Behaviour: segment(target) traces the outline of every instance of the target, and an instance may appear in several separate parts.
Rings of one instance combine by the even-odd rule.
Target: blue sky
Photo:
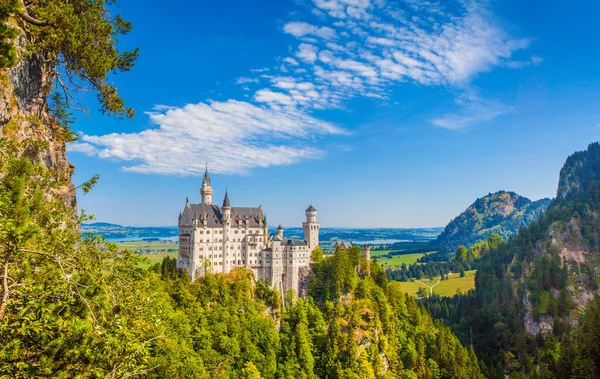
[[[120,40],[123,48],[140,47],[140,58],[132,71],[112,77],[129,106],[136,108],[136,118],[117,121],[99,114],[92,99],[82,98],[90,108],[89,114],[79,114],[74,128],[82,133],[82,139],[68,147],[68,156],[76,165],[74,180],[77,184],[98,173],[102,180],[88,195],[78,195],[79,206],[103,221],[129,225],[174,225],[187,197],[197,203],[204,166],[208,162],[217,203],[221,202],[226,186],[233,206],[264,206],[270,222],[297,227],[309,202],[316,206],[323,226],[358,227],[416,227],[443,226],[477,198],[498,190],[510,190],[533,199],[555,196],[559,170],[567,156],[597,140],[600,133],[600,36],[596,19],[600,6],[598,2],[518,1],[388,1],[382,0],[172,1],[168,3],[152,1],[123,3],[116,10],[133,23],[133,32]]]

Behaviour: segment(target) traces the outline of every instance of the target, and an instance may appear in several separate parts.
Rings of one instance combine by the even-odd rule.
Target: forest
[[[454,223],[468,225],[469,237],[451,228],[442,234],[450,241],[441,247],[455,255],[448,263],[441,254],[427,254],[420,263],[387,274],[376,262],[365,261],[359,248],[336,251],[332,257],[314,259],[305,299],[292,291],[282,294],[254,278],[251,272],[240,268],[225,275],[211,273],[193,281],[176,271],[174,259],[167,258],[149,268],[140,267],[140,257],[92,234],[80,235],[80,225],[93,219],[77,209],[76,193],[88,193],[100,179],[96,175],[83,183],[72,183],[73,166],[66,159],[66,143],[79,138],[73,127],[79,93],[96,98],[100,113],[117,119],[136,115],[119,94],[111,75],[132,70],[139,50],[121,50],[118,39],[132,31],[132,25],[115,12],[116,1],[55,0],[37,1],[4,0],[0,2],[0,265],[0,378],[12,378],[300,378],[600,378],[600,309],[598,271],[600,240],[600,145],[596,143],[568,158],[560,174],[557,196],[542,213],[548,202],[534,203],[506,192],[496,194],[520,210],[502,228],[487,228],[501,216],[485,211],[507,203],[480,198],[467,216]],[[477,267],[476,289],[453,297],[432,296],[416,301],[394,280],[437,275]]]
[[[435,319],[441,319],[469,346],[473,346],[482,362],[482,369],[487,378],[513,377],[518,378],[600,378],[600,349],[597,341],[600,334],[600,320],[598,290],[598,255],[600,224],[597,214],[600,207],[600,144],[592,143],[586,151],[576,153],[568,158],[561,171],[557,197],[538,221],[533,222],[527,227],[522,226],[516,236],[481,255],[477,262],[476,289],[468,294],[451,298],[431,297],[420,301]]]
[[[140,258],[126,250],[118,253],[116,247],[91,234],[82,239],[75,226],[87,217],[74,218],[72,212],[50,188],[56,185],[47,169],[25,157],[14,158],[17,147],[3,140],[0,152],[0,212],[5,216],[0,226],[0,245],[3,251],[4,273],[0,320],[0,374],[6,377],[126,377],[135,375],[152,378],[439,378],[482,377],[474,351],[463,346],[447,327],[436,321],[394,282],[389,282],[379,265],[364,260],[360,247],[341,250],[313,265],[308,298],[299,298],[293,290],[281,295],[266,283],[255,281],[251,270],[236,269],[226,275],[208,274],[193,282],[176,270],[175,260],[167,257],[161,263],[145,270],[138,266]]]

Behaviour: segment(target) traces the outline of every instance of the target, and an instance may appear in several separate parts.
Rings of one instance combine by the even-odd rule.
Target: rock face
[[[49,64],[40,56],[23,54],[23,48],[25,36],[21,35],[17,42],[21,49],[21,58],[16,67],[5,69],[0,69],[0,131],[3,138],[18,141],[29,139],[45,143],[45,148],[22,152],[36,162],[40,162],[57,173],[56,179],[68,183],[58,191],[67,205],[76,207],[75,193],[71,178],[74,166],[67,161],[65,143],[66,133],[51,115],[48,110],[47,99],[53,84],[55,67]]]
[[[440,249],[449,252],[454,252],[460,245],[468,246],[486,239],[492,234],[497,234],[506,239],[514,235],[518,230],[520,226],[527,226],[533,221],[539,218],[540,214],[548,207],[550,199],[542,199],[534,202],[513,192],[500,191],[478,199],[462,213],[448,224],[435,242]]]

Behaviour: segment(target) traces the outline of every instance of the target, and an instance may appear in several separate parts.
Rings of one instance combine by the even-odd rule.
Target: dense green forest
[[[478,199],[463,212],[449,223],[444,230],[431,245],[445,253],[454,252],[460,246],[469,246],[487,239],[490,235],[495,234],[505,239],[513,236],[518,230],[520,226],[528,226],[533,220],[538,220],[540,215],[547,207],[550,202],[550,199],[542,199],[534,202],[512,192],[500,191]],[[447,255],[443,254],[442,258],[446,259]]]
[[[0,378],[124,378],[133,376],[151,378],[411,378],[600,378],[600,307],[598,275],[600,252],[600,146],[596,143],[568,158],[561,172],[557,196],[543,214],[549,200],[533,202],[507,191],[480,198],[467,211],[449,224],[437,243],[445,251],[458,252],[452,262],[433,263],[440,255],[427,254],[428,265],[403,267],[399,274],[409,278],[477,266],[476,290],[450,299],[434,296],[417,301],[402,291],[375,262],[365,262],[359,249],[338,250],[333,257],[314,259],[306,299],[292,292],[281,294],[255,279],[250,271],[238,268],[225,275],[206,275],[193,282],[176,271],[172,258],[148,269],[140,268],[140,257],[116,247],[94,235],[80,236],[79,223],[90,220],[85,214],[76,215],[74,199],[77,187],[87,193],[96,182],[96,177],[76,187],[71,181],[72,169],[65,157],[65,143],[78,137],[71,130],[78,94],[87,90],[97,98],[101,113],[118,117],[134,117],[134,110],[125,105],[109,75],[132,69],[139,51],[118,49],[119,38],[132,30],[131,24],[109,10],[118,9],[115,1],[54,0],[25,2],[10,0],[0,2],[0,239]]]
[[[72,212],[50,188],[58,186],[47,169],[25,157],[15,158],[17,150],[31,147],[13,145],[3,140],[0,149],[0,212],[3,216],[0,224],[3,270],[0,310],[0,377],[97,378],[139,376],[153,378],[445,378],[482,377],[474,352],[461,345],[457,337],[440,322],[436,322],[396,283],[389,283],[382,268],[363,259],[360,247],[337,251],[335,255],[315,262],[309,285],[310,296],[301,300],[293,290],[283,296],[264,283],[255,281],[251,270],[237,269],[226,275],[206,275],[193,282],[176,271],[175,260],[167,258],[147,271],[138,266],[140,258],[127,251],[117,252],[117,248],[92,235],[82,239],[75,226],[86,217],[73,219]]]
[[[479,257],[475,290],[467,295],[450,298],[431,297],[422,301],[434,318],[444,319],[465,344],[472,345],[484,363],[483,372],[490,378],[516,377],[553,378],[589,378],[600,377],[600,318],[598,292],[600,225],[598,214],[600,210],[600,145],[593,143],[583,152],[576,153],[569,157],[561,171],[557,197],[542,216],[528,227],[521,227],[516,237]]]

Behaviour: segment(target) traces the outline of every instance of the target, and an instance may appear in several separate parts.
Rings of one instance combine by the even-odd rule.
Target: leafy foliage
[[[226,274],[208,274],[193,282],[177,270],[175,260],[168,257],[148,270],[139,269],[139,258],[127,251],[118,252],[114,246],[92,235],[82,238],[75,228],[78,222],[47,186],[58,186],[46,169],[12,153],[17,148],[2,140],[0,151],[0,236],[2,271],[0,323],[0,377],[110,378],[136,376],[155,378],[378,378],[413,377],[442,378],[482,377],[474,353],[462,346],[448,328],[436,322],[394,283],[388,283],[384,272],[379,266],[365,261],[359,249],[341,250],[315,264],[310,284],[312,297],[298,298],[294,291],[287,292],[283,303],[281,294],[263,282],[255,282],[252,272],[240,267]]]
[[[134,113],[133,109],[125,107],[123,99],[117,94],[117,89],[109,82],[108,74],[119,71],[124,72],[131,69],[138,55],[138,50],[130,51],[120,51],[117,47],[119,36],[130,33],[132,26],[119,15],[111,16],[107,8],[116,4],[116,0],[100,0],[96,1],[78,0],[28,0],[24,2],[13,0],[5,0],[0,3],[0,69],[15,66],[19,59],[15,38],[21,33],[25,38],[24,54],[34,57],[40,57],[48,67],[46,74],[51,78],[55,78],[65,92],[65,102],[72,100],[71,92],[82,88],[82,85],[89,85],[96,94],[101,105],[101,110],[106,113],[121,116],[133,117]]]

